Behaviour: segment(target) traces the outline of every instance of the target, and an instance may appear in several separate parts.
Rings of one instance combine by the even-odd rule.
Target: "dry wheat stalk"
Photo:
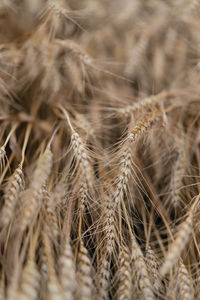
[[[187,156],[185,142],[186,142],[184,138],[182,138],[182,139],[178,144],[178,157],[173,167],[171,178],[170,187],[171,193],[170,198],[171,196],[171,202],[174,207],[176,207],[181,204],[180,190],[181,186],[182,188],[182,181],[185,171],[187,164]]]

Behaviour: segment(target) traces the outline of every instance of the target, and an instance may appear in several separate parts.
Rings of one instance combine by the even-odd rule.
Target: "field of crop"
[[[108,299],[127,300],[191,300],[200,299],[200,0],[53,0],[0,0],[0,300],[104,300]]]

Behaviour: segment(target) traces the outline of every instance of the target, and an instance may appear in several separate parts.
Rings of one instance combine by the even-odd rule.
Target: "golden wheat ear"
[[[77,287],[76,276],[74,261],[74,257],[70,243],[69,237],[65,236],[64,238],[62,251],[60,257],[59,256],[60,275],[59,274],[61,285],[63,290],[64,296],[67,299],[73,299],[75,291]]]
[[[38,240],[38,233],[39,235],[38,229],[33,236],[31,242],[30,249],[27,261],[25,266],[22,271],[21,284],[20,290],[19,291],[21,300],[22,299],[30,299],[34,300],[38,299],[39,292],[40,288],[40,275],[38,267],[36,263],[36,251]]]
[[[161,278],[159,273],[159,269],[158,260],[152,248],[151,249],[150,245],[146,251],[145,260],[147,267],[148,273],[150,274],[150,278],[153,286],[154,288],[155,293],[159,294],[163,289]]]
[[[32,221],[35,221],[41,207],[42,202],[44,195],[44,187],[47,183],[49,179],[52,170],[53,162],[53,154],[50,148],[52,142],[55,135],[58,129],[56,128],[49,143],[44,151],[37,160],[35,169],[30,179],[30,183],[29,188],[24,191],[21,196],[21,201],[23,204],[21,209],[20,216],[21,216],[18,221],[18,225],[21,231],[24,232],[26,228],[30,226]]]
[[[139,287],[144,298],[145,299],[154,299],[153,287],[152,286],[147,267],[144,256],[135,238],[133,240],[132,238],[131,249],[131,253],[132,265],[133,271],[135,268],[136,276],[136,277],[138,281],[138,287]]]
[[[116,274],[118,281],[117,279],[116,295],[116,299],[127,299],[127,300],[131,299],[132,295],[132,282],[131,269],[130,262],[131,258],[129,249],[128,248],[128,247],[122,245],[121,249],[119,253],[119,268],[117,271],[117,276]]]
[[[177,236],[170,246],[170,247],[167,253],[164,261],[160,269],[160,273],[162,277],[163,276],[167,273],[168,273],[170,269],[174,266],[188,242],[192,232],[193,226],[193,222],[194,216],[199,205],[199,198],[200,196],[197,196],[195,201],[192,206],[185,221],[180,225],[180,228],[178,232],[177,231]]]
[[[92,266],[91,261],[89,257],[89,254],[86,248],[83,243],[83,241],[80,241],[80,243],[78,255],[78,275],[77,273],[78,281],[78,285],[77,296],[81,299],[85,300],[89,298],[91,299],[92,297],[92,292],[94,291],[94,287],[93,280],[91,276],[92,269],[91,264]]]
[[[193,300],[194,298],[194,290],[191,276],[189,272],[186,267],[180,259],[178,265],[177,284],[178,294],[181,299],[189,300],[189,299]]]
[[[46,190],[46,187],[43,187],[43,198],[44,204],[43,208],[44,222],[45,229],[48,234],[49,238],[56,244],[57,240],[58,242],[59,232],[58,221],[55,209],[55,203],[53,202],[53,198],[51,194]]]
[[[99,282],[97,283],[98,289],[98,294],[99,299],[108,299],[109,297],[109,288],[110,282],[109,284],[110,276],[110,258],[106,258],[108,257],[104,254],[103,253],[102,258],[100,255],[100,260],[98,270],[97,281]]]
[[[53,253],[50,241],[48,237],[45,232],[44,233],[42,236],[43,241],[44,245],[44,249],[47,260],[48,271],[47,286],[47,294],[48,298],[52,300],[56,299],[61,300],[63,299],[63,293],[62,288],[59,282],[59,281],[55,267],[55,263],[53,255]]]

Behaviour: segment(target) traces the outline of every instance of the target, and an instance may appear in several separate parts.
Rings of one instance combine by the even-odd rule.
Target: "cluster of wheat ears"
[[[200,299],[200,81],[200,0],[195,0],[39,0],[0,0],[0,201],[0,300],[43,299],[54,300],[127,299],[180,299],[185,300]]]

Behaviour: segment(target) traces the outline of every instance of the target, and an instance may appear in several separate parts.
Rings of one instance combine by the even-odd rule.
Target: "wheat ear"
[[[30,299],[31,300],[37,300],[38,298],[40,286],[40,274],[37,266],[35,260],[35,253],[38,237],[38,230],[33,237],[31,241],[30,252],[27,263],[26,264],[22,272],[22,276],[21,291],[20,293],[21,297],[20,299],[26,300]]]
[[[80,136],[74,129],[71,123],[70,119],[66,110],[61,106],[59,108],[61,109],[65,116],[70,128],[72,133],[71,138],[72,147],[74,152],[75,157],[77,162],[80,167],[81,173],[82,178],[81,179],[82,182],[80,190],[81,200],[81,207],[83,210],[86,204],[85,202],[88,194],[89,189],[92,188],[93,177],[93,173],[92,168],[90,163],[90,159],[85,145]]]
[[[11,222],[14,212],[15,207],[18,199],[19,193],[23,188],[23,180],[24,176],[21,165],[20,164],[16,170],[15,170],[14,174],[10,177],[7,185],[5,189],[5,193],[4,200],[5,201],[1,214],[1,220],[2,226],[6,226]]]
[[[19,270],[17,267],[14,271],[14,274],[13,272],[11,282],[8,286],[7,291],[7,295],[6,299],[8,300],[12,300],[17,298],[18,296],[20,299],[20,293],[18,292],[19,278]]]
[[[41,277],[41,281],[44,286],[44,284],[46,285],[48,278],[48,265],[47,254],[46,254],[44,242],[42,240],[40,249],[39,254],[39,265]],[[45,230],[44,228],[43,230]]]
[[[116,190],[113,197],[114,198],[115,206],[116,206],[121,202],[122,202],[124,194],[126,191],[128,186],[128,182],[131,172],[132,162],[132,158],[131,160],[132,154],[131,147],[132,147],[131,143],[134,141],[144,132],[158,119],[159,115],[159,114],[152,113],[147,115],[139,122],[137,124],[134,128],[129,127],[128,134],[124,141],[124,146],[119,150],[123,152],[122,157],[120,161],[120,169],[119,174],[116,181]]]
[[[105,234],[105,244],[106,252],[112,255],[114,247],[115,243],[115,236],[116,231],[115,226],[115,211],[113,207],[112,202],[109,196],[105,195],[105,205],[103,208],[104,212],[103,213],[103,227]]]
[[[107,300],[108,298],[109,278],[110,280],[110,263],[109,259],[108,259],[106,254],[103,254],[102,259],[101,261],[100,259],[99,266],[100,264],[98,275],[99,273],[98,280],[99,281],[98,288],[98,299],[101,300]]]
[[[129,221],[129,217],[124,202],[121,203],[123,209],[124,215],[128,228],[131,240],[131,259],[133,270],[134,273],[138,283],[138,285],[142,294],[144,299],[147,300],[151,300],[155,299],[152,289],[152,286],[145,261],[145,259],[140,247],[132,231],[132,229]]]
[[[188,241],[192,231],[193,225],[193,219],[199,200],[200,196],[197,196],[196,199],[191,208],[188,216],[185,221],[181,224],[180,229],[177,234],[177,236],[170,246],[167,254],[166,255],[165,260],[160,269],[160,273],[162,277],[163,276],[174,266],[182,252],[186,245]]]
[[[124,193],[126,192],[128,184],[128,182],[131,172],[131,164],[132,166],[131,157],[131,150],[129,144],[127,147],[125,144],[125,149],[124,149],[122,158],[120,162],[120,171],[117,179],[116,186],[116,190],[114,196],[113,195],[115,206],[117,206],[123,199]]]
[[[37,162],[37,165],[35,170],[31,179],[30,188],[35,191],[37,191],[41,190],[46,183],[49,177],[51,170],[53,162],[53,155],[49,145],[46,149],[40,156]]]
[[[150,278],[156,292],[159,292],[161,290],[162,286],[160,275],[158,269],[158,264],[157,259],[153,250],[150,246],[149,246],[147,250],[146,249],[146,254],[145,259],[147,267],[148,273],[151,275]]]
[[[56,272],[54,264],[54,260],[52,254],[51,244],[49,239],[45,232],[44,231],[43,238],[45,253],[47,258],[48,270],[48,276],[47,285],[48,295],[48,299],[53,300],[63,300],[63,296],[62,289],[59,283]]]
[[[152,289],[152,286],[148,271],[146,265],[144,256],[135,238],[132,237],[131,250],[132,259],[133,265],[133,271],[135,270],[137,280],[142,293],[145,300],[151,300],[155,299]]]
[[[172,97],[176,94],[175,93],[164,91],[160,93],[159,94],[148,97],[145,98],[140,101],[135,103],[132,105],[125,108],[121,108],[117,110],[120,114],[124,115],[128,115],[137,111],[142,111],[144,108],[151,107],[151,108],[154,107],[155,104],[159,103],[160,100],[164,100],[163,101],[167,98]]]
[[[156,112],[147,114],[147,115],[132,128],[129,125],[129,133],[127,137],[128,140],[133,141],[134,141],[146,131],[150,128],[151,125],[161,117],[161,113],[157,111]]]
[[[3,226],[7,226],[10,222],[14,213],[14,210],[18,200],[19,194],[19,192],[23,190],[24,185],[24,181],[23,166],[25,154],[26,149],[32,126],[32,125],[29,124],[26,131],[23,145],[22,150],[22,158],[20,163],[18,167],[13,174],[9,179],[8,183],[5,189],[5,197],[4,195],[5,202],[1,215],[1,221]],[[6,145],[8,138],[7,139],[4,145]],[[13,130],[17,128],[15,126]],[[11,131],[10,135],[13,132]]]
[[[30,185],[30,189],[26,190],[24,193],[23,197],[25,201],[25,204],[22,213],[20,228],[23,232],[30,223],[33,218],[33,216],[35,216],[37,208],[40,206],[42,197],[43,197],[43,187],[45,186],[50,175],[53,163],[53,154],[50,148],[52,142],[55,135],[57,131],[57,128],[56,128],[45,151],[40,156],[37,161],[37,164],[32,176]],[[27,193],[27,198],[26,196]]]
[[[190,275],[187,269],[181,260],[179,260],[178,272],[177,279],[177,284],[179,299],[186,300],[193,300],[194,298],[194,292],[192,284],[192,280]]]
[[[34,260],[30,259],[27,263],[23,271],[22,276],[22,283],[20,295],[20,299],[26,300],[30,299],[31,300],[37,300],[38,298],[39,291],[40,287],[40,274]]]
[[[54,242],[56,242],[58,238],[59,234],[59,231],[57,218],[53,202],[52,197],[48,192],[45,186],[44,185],[43,189],[44,211],[45,225],[46,232],[48,233],[50,239],[52,238]]]
[[[84,245],[82,240],[81,239],[79,247],[78,260],[78,281],[79,287],[77,293],[78,291],[78,295],[79,299],[86,300],[91,299],[92,295],[93,285],[93,281],[91,275],[91,262],[88,255],[88,252]]]
[[[131,258],[130,257],[130,253],[129,249],[125,246],[122,246],[121,250],[119,254],[119,269],[117,274],[119,278],[117,288],[117,299],[120,300],[127,300],[131,299],[132,291],[132,280],[130,262]]]
[[[6,155],[6,150],[5,150],[8,143],[12,135],[17,128],[19,124],[17,122],[11,129],[4,143],[0,148],[0,170],[2,171],[5,167],[5,159],[7,158]]]
[[[60,271],[60,280],[64,295],[65,300],[69,300],[73,299],[74,294],[76,286],[75,265],[74,267],[73,255],[69,239],[66,235],[64,241],[64,243],[62,253],[59,259]]]

